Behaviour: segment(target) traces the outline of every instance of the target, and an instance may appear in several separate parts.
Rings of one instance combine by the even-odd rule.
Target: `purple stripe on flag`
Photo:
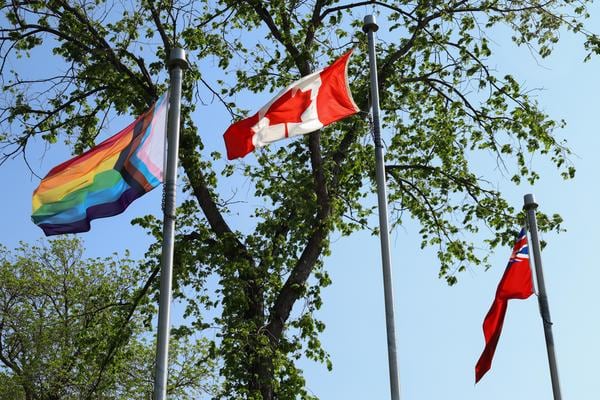
[[[91,207],[86,210],[86,214],[87,218],[67,224],[43,224],[39,225],[44,232],[46,236],[68,233],[75,233],[86,232],[90,230],[90,220],[95,219],[109,217],[122,213],[132,202],[147,192],[134,188],[129,188],[121,194],[119,198],[113,202],[96,205]]]

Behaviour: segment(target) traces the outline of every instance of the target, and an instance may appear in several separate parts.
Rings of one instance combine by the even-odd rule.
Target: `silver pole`
[[[160,280],[160,293],[155,376],[154,383],[154,400],[165,400],[167,388],[169,339],[170,333],[170,315],[172,292],[172,278],[175,230],[175,217],[176,207],[175,203],[179,140],[181,92],[183,69],[187,67],[185,52],[182,48],[174,48],[171,52],[168,64],[170,75],[170,105],[168,113],[167,134],[168,143],[166,168],[164,182],[163,237]]]
[[[546,345],[549,363],[553,394],[554,400],[562,400],[561,395],[558,372],[552,329],[552,324],[550,314],[543,273],[536,215],[536,210],[538,205],[535,201],[533,194],[526,194],[524,197],[524,209],[526,210],[530,236],[534,259],[538,290],[538,297],[540,312],[543,323]]]
[[[399,377],[397,359],[393,293],[389,239],[388,212],[387,203],[386,182],[383,147],[380,132],[380,116],[376,55],[374,32],[378,30],[374,15],[367,15],[364,19],[363,31],[368,34],[371,93],[371,100],[373,123],[373,131],[375,147],[376,169],[381,249],[383,274],[385,309],[387,336],[389,372],[391,400],[400,400]]]

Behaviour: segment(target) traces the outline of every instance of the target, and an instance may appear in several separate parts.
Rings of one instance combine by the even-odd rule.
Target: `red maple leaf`
[[[307,90],[306,92],[296,89],[290,89],[276,100],[269,108],[265,115],[270,121],[269,125],[273,125],[283,123],[302,122],[301,116],[311,103],[311,90]]]

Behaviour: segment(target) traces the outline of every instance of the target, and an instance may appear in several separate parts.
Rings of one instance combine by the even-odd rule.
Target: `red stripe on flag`
[[[254,133],[251,128],[258,123],[258,113],[257,113],[250,117],[239,121],[231,125],[224,134],[224,139],[226,144],[227,156],[229,160],[242,157],[251,152],[255,149],[252,139]]]
[[[332,123],[354,114],[360,111],[352,99],[347,79],[347,66],[348,60],[352,52],[350,51],[338,59],[330,66],[320,73],[322,82],[317,98],[317,104],[319,119],[324,126]]]
[[[113,136],[107,139],[83,153],[64,162],[52,168],[46,176],[47,178],[64,170],[73,165],[81,163],[92,157],[95,154],[106,148],[110,147],[115,143],[127,136],[134,129],[135,125],[146,118],[153,115],[155,104],[153,104],[149,110],[148,110],[125,128]]]

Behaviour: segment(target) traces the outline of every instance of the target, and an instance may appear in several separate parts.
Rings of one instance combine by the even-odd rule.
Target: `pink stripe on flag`
[[[155,108],[155,112],[151,124],[148,128],[150,132],[147,139],[138,152],[137,156],[147,167],[150,173],[162,182],[163,178],[163,161],[164,145],[166,126],[166,119],[168,100],[168,93],[167,93],[161,103]]]

